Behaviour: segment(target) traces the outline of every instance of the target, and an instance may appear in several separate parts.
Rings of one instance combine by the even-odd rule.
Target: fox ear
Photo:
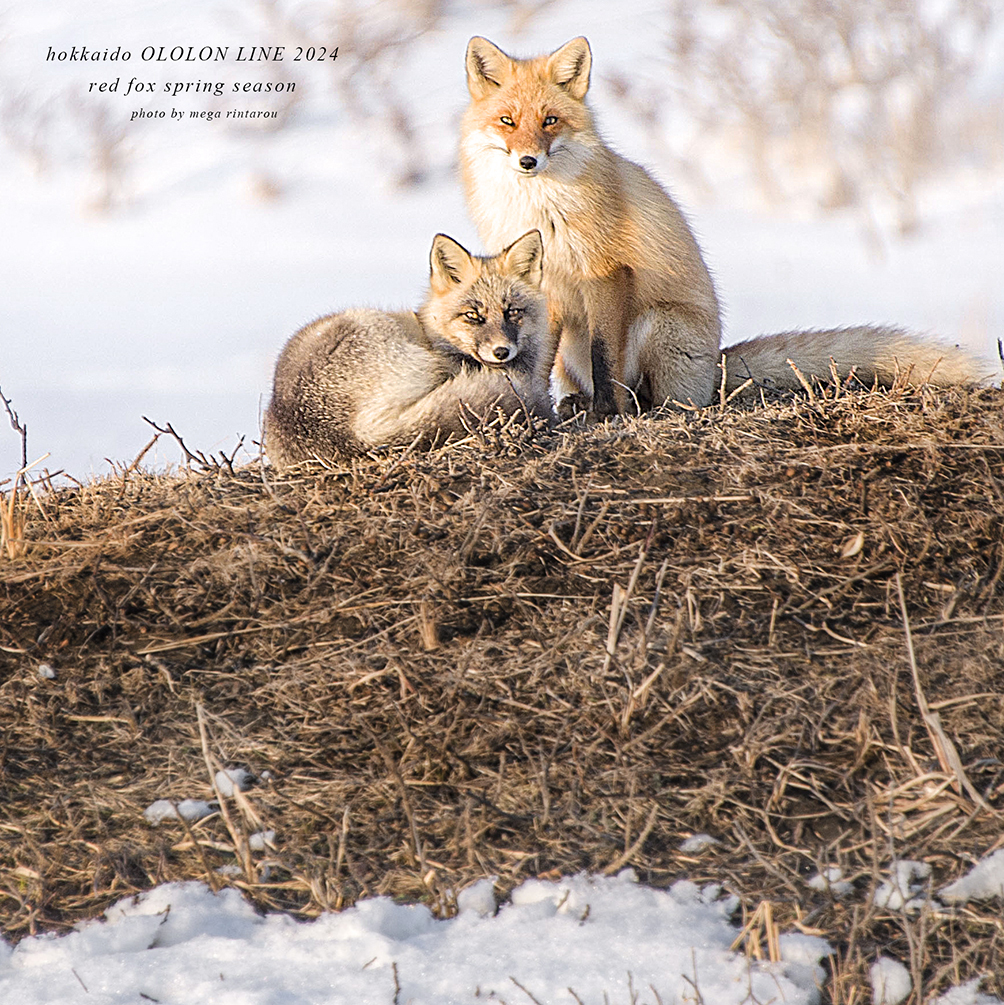
[[[554,52],[548,58],[548,68],[552,81],[568,91],[573,98],[581,100],[588,91],[591,65],[591,51],[586,37],[579,37],[570,41]]]
[[[525,234],[503,251],[506,270],[509,274],[525,280],[535,286],[540,286],[542,279],[542,266],[543,252],[542,239],[539,231],[535,229]]]
[[[467,84],[472,97],[478,99],[487,96],[492,90],[501,86],[512,61],[503,51],[485,38],[475,36],[469,40],[466,56]]]
[[[430,255],[430,279],[432,287],[436,292],[443,293],[456,286],[473,280],[476,271],[472,257],[466,249],[453,239],[443,234],[437,234],[434,239]]]

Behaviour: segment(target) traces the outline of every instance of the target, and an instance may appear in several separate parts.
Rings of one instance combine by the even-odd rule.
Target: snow
[[[906,967],[898,961],[885,957],[879,957],[870,969],[869,976],[872,987],[872,997],[873,1005],[896,1005],[907,998],[912,989],[912,980]]]
[[[720,844],[718,840],[707,834],[701,833],[692,836],[684,840],[680,845],[680,850],[686,854],[698,854],[710,847]]]
[[[980,979],[975,979],[955,988],[951,989],[933,1001],[930,1005],[999,1005],[999,1000],[995,996],[979,993]]]
[[[85,923],[68,936],[25,938],[0,964],[0,1000],[31,1004],[50,1002],[99,1004],[137,1000],[140,995],[160,1001],[291,1005],[295,1003],[472,1001],[477,998],[558,1002],[628,1000],[632,986],[645,1002],[687,1000],[699,989],[705,1001],[725,1005],[753,1000],[782,1000],[792,1005],[818,1001],[819,958],[830,951],[824,940],[801,936],[782,942],[782,962],[752,961],[729,949],[737,931],[727,919],[734,902],[710,896],[685,881],[665,891],[650,890],[624,875],[612,878],[575,877],[555,882],[528,880],[495,915],[490,909],[484,880],[455,918],[437,921],[425,907],[400,905],[382,897],[361,902],[356,907],[303,924],[282,915],[258,916],[233,889],[214,894],[199,883],[170,884],[108,908],[104,920]]]
[[[931,867],[928,863],[909,860],[894,862],[888,880],[882,883],[874,892],[873,901],[877,907],[906,912],[920,910],[928,901],[924,895],[927,881],[931,873]]]
[[[853,890],[853,883],[842,879],[842,870],[838,867],[828,867],[808,879],[805,883],[809,888],[820,891],[828,891],[836,898],[844,897]]]
[[[234,768],[222,769],[216,773],[215,778],[216,787],[221,795],[227,797],[233,796],[235,790],[246,791],[254,782],[255,778],[253,774],[245,768],[238,767]]]
[[[498,907],[494,891],[494,884],[497,877],[490,877],[478,881],[460,892],[457,896],[458,914],[463,915],[472,913],[482,918],[492,916],[496,913]]]
[[[1004,849],[1000,849],[981,861],[967,874],[941,890],[939,895],[941,899],[949,903],[962,902],[970,900],[984,900],[996,897],[1004,900]]]
[[[176,802],[165,799],[154,802],[144,810],[144,817],[153,827],[168,819],[175,819],[179,817],[191,823],[202,819],[216,812],[215,805],[205,801],[192,799],[186,799]]]
[[[248,838],[248,844],[251,851],[264,851],[266,848],[274,843],[276,832],[272,829],[251,833]]]
[[[825,939],[795,931],[781,934],[779,962],[750,958],[731,949],[739,930],[732,920],[739,903],[717,884],[698,885],[682,879],[666,890],[646,888],[629,868],[614,877],[579,875],[558,880],[528,879],[498,906],[491,876],[457,894],[458,914],[451,919],[436,919],[425,906],[399,904],[381,897],[360,901],[354,907],[303,923],[283,914],[258,915],[234,888],[214,893],[200,882],[166,884],[108,907],[103,918],[80,923],[71,934],[26,937],[14,948],[0,940],[0,1000],[27,1005],[109,1005],[140,1000],[212,1005],[323,1005],[327,1003],[464,1002],[478,1000],[569,1002],[634,1001],[640,1003],[699,1000],[720,1005],[768,1000],[804,1005],[818,1002],[826,972],[819,963],[834,951]],[[869,972],[874,1005],[898,1005],[912,992],[911,976],[902,961],[879,955]],[[1002,1005],[999,999],[979,992],[979,979],[946,991],[934,1005]],[[895,863],[898,879],[915,883],[918,863]],[[270,842],[273,833],[254,836]]]
[[[166,1002],[279,1005],[489,1000],[567,1002],[634,1001],[649,1003],[693,1000],[697,993],[714,1005],[774,1000],[799,1005],[817,1002],[825,972],[819,963],[833,951],[825,939],[792,931],[780,936],[780,962],[753,960],[730,949],[738,931],[731,919],[738,902],[713,883],[702,888],[683,879],[664,891],[640,885],[630,869],[614,877],[576,876],[555,881],[528,879],[498,908],[491,877],[459,892],[457,917],[438,921],[425,906],[397,904],[387,898],[372,898],[341,912],[303,923],[281,914],[258,915],[234,888],[214,893],[198,882],[167,884],[109,907],[102,919],[82,923],[69,935],[25,937],[14,949],[0,941],[0,1001],[100,1005],[150,999]],[[870,971],[874,1005],[897,1005],[911,992],[911,977],[901,961],[879,956]],[[980,993],[977,980],[943,994],[936,1005],[1000,1005],[999,999]]]

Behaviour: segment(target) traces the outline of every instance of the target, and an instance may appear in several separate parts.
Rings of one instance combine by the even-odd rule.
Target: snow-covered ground
[[[384,897],[366,900],[349,909],[305,923],[277,914],[259,917],[234,889],[214,894],[201,883],[170,884],[108,908],[104,919],[82,924],[71,935],[27,937],[12,950],[0,941],[0,1001],[28,1005],[111,1005],[145,1001],[191,1005],[404,1005],[408,1003],[471,1003],[480,1000],[514,1003],[629,1003],[639,1005],[697,1002],[713,1005],[778,1002],[801,1005],[817,1002],[825,972],[819,964],[832,950],[821,937],[795,932],[780,934],[778,961],[753,959],[731,948],[739,933],[729,920],[738,903],[719,888],[680,881],[664,892],[639,885],[630,869],[612,878],[578,876],[555,881],[527,880],[499,908],[489,878],[459,893],[457,917],[437,921],[424,906],[399,905]],[[909,995],[913,982],[904,963],[881,955],[870,970],[875,1005],[896,1005]],[[1004,861],[1000,854],[977,867],[968,879],[967,898],[1001,896]],[[976,980],[949,990],[930,1005],[1001,1005],[998,998],[980,993]]]
[[[381,897],[303,925],[277,915],[259,918],[234,890],[214,896],[201,884],[174,884],[110,909],[105,923],[91,924],[62,939],[27,939],[0,967],[0,997],[10,1002],[132,1002],[140,993],[162,1002],[320,1003],[469,1002],[473,1000],[599,1002],[606,992],[612,1000],[629,1001],[632,986],[645,1002],[695,999],[695,989],[715,1005],[781,998],[790,1003],[812,1002],[822,971],[815,966],[828,949],[822,939],[796,934],[783,938],[783,964],[756,963],[728,950],[737,933],[727,920],[736,903],[717,888],[703,890],[683,881],[667,892],[646,889],[627,880],[578,877],[560,882],[527,881],[496,916],[490,879],[462,892],[458,917],[438,922],[423,906],[401,906]]]
[[[141,417],[173,424],[191,446],[210,453],[256,438],[276,354],[294,329],[320,314],[354,305],[415,306],[423,292],[431,237],[440,230],[478,248],[453,171],[457,119],[465,101],[463,54],[468,37],[478,32],[519,53],[551,49],[579,33],[591,37],[595,60],[593,100],[606,136],[622,151],[654,167],[686,205],[720,287],[731,341],[769,330],[863,322],[894,322],[946,335],[991,357],[1004,322],[1004,173],[967,167],[921,191],[921,229],[908,240],[863,241],[860,217],[850,212],[826,217],[763,206],[745,185],[718,185],[712,198],[661,170],[650,137],[617,106],[604,83],[607,65],[657,77],[662,31],[660,4],[612,5],[606,0],[546,5],[523,33],[514,32],[511,11],[473,6],[383,66],[414,105],[425,186],[397,185],[402,155],[389,131],[352,116],[330,82],[353,68],[350,45],[333,64],[272,67],[141,62],[143,46],[293,44],[260,21],[267,4],[221,0],[9,0],[0,7],[0,224],[0,386],[28,428],[29,460],[49,451],[45,466],[82,478],[108,470],[106,458],[128,464],[153,434]],[[387,1003],[492,1000],[511,1002],[813,1002],[826,946],[813,936],[785,932],[778,964],[732,953],[731,899],[684,882],[660,893],[623,877],[526,882],[496,914],[488,883],[462,893],[459,917],[437,922],[425,909],[376,900],[311,923],[255,915],[233,890],[215,896],[197,884],[165,886],[62,938],[39,936],[0,949],[0,1002]],[[130,118],[135,111],[278,107],[274,101],[122,93],[133,76],[155,83],[295,80],[303,99],[289,123],[276,131],[218,120]],[[91,211],[98,174],[86,165],[104,143],[122,155],[121,202],[109,213]],[[893,1003],[910,991],[904,963],[884,958],[872,970],[876,1002]],[[989,859],[984,872],[942,892],[945,901],[1001,894],[1002,862]],[[885,908],[918,900],[918,871],[901,862],[891,875]],[[84,63],[45,58],[78,46],[132,49],[133,61]],[[0,414],[0,483],[20,466],[20,441]],[[118,80],[118,89],[103,96],[112,118],[93,129],[94,85]],[[991,1005],[974,983],[952,992],[943,1005]],[[376,27],[395,15],[393,5],[376,2],[363,8]],[[177,462],[178,450],[163,440],[145,462]],[[837,894],[840,876],[819,880]]]
[[[670,174],[657,158],[674,137],[653,138],[615,102],[610,78],[615,71],[657,83],[666,31],[659,4],[547,4],[520,34],[513,31],[513,12],[485,3],[457,15],[389,57],[359,60],[352,47],[386,27],[407,5],[379,2],[357,6],[366,16],[356,38],[331,38],[342,50],[335,62],[290,62],[294,38],[261,20],[270,6],[243,0],[92,0],[84,9],[71,0],[9,0],[0,7],[0,203],[0,385],[28,427],[30,460],[48,450],[46,466],[82,477],[109,470],[104,458],[129,463],[153,434],[141,417],[168,422],[203,452],[227,450],[256,437],[276,355],[293,330],[318,315],[353,305],[415,306],[423,294],[431,236],[441,230],[478,249],[454,172],[457,120],[466,100],[462,55],[469,35],[481,32],[516,53],[546,50],[584,32],[595,49],[592,100],[605,134],[620,150],[652,166],[687,208],[720,288],[730,340],[772,330],[863,322],[895,322],[944,335],[991,355],[1004,323],[1004,172],[976,165],[932,183],[920,193],[921,230],[908,240],[863,241],[862,217],[854,211],[822,218],[804,208],[766,207],[725,150],[711,162],[713,197]],[[124,93],[132,77],[154,84],[294,81],[299,102],[289,123],[276,130],[222,120],[131,118],[134,112],[279,108],[280,98]],[[383,79],[411,106],[415,148],[407,155],[382,119],[351,111],[339,86],[356,79],[363,93]],[[108,144],[121,164],[118,208],[103,214],[87,209],[99,192],[99,156]],[[177,46],[231,46],[225,62],[143,61],[142,49]],[[289,45],[284,63],[236,64],[239,45]],[[19,467],[20,441],[0,415],[0,481]],[[130,62],[58,60],[82,46],[132,51]],[[396,184],[409,157],[430,180],[417,188]],[[163,441],[146,462],[177,462],[179,449]],[[301,12],[322,9],[288,2],[275,7]],[[94,126],[99,105],[109,110],[104,126]],[[119,80],[116,93],[89,90]]]

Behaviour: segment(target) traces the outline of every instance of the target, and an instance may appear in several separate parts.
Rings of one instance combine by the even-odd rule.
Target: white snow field
[[[773,1002],[806,1005],[819,1001],[825,970],[818,964],[832,951],[824,939],[796,932],[780,934],[780,962],[757,961],[731,949],[739,931],[730,921],[738,900],[714,884],[701,888],[683,879],[665,891],[644,887],[628,868],[615,877],[576,876],[555,881],[529,880],[513,891],[509,902],[497,906],[490,878],[459,892],[457,917],[437,921],[425,906],[396,904],[388,898],[369,899],[339,913],[302,923],[279,913],[260,917],[233,888],[214,894],[202,883],[173,883],[111,906],[103,919],[82,923],[70,935],[27,937],[12,949],[0,940],[0,1001],[25,1005],[57,1003],[97,1005],[151,1001],[181,1005],[382,1005],[412,1003],[534,1002],[733,1005]],[[908,996],[913,982],[903,962],[880,955],[870,971],[875,1005],[894,1005]],[[1000,896],[1000,861],[979,863],[968,880],[971,897]],[[999,998],[980,993],[978,979],[944,993],[933,1005],[1001,1005]]]
[[[437,922],[425,907],[397,905],[383,897],[306,924],[280,916],[258,917],[234,890],[215,895],[199,883],[173,884],[108,909],[106,921],[91,923],[66,937],[25,939],[0,967],[0,997],[3,1001],[112,1003],[137,1000],[139,994],[161,1002],[210,1003],[389,1003],[393,1002],[556,1001],[629,1001],[632,987],[644,1001],[685,1001],[699,992],[709,1004],[780,1000],[796,1004],[817,1001],[816,983],[824,972],[815,963],[829,949],[823,940],[800,934],[783,937],[783,964],[752,962],[728,949],[737,932],[726,920],[736,903],[715,887],[703,891],[683,881],[664,893],[636,885],[627,876],[607,879],[577,877],[559,882],[526,881],[495,917],[490,879],[462,893],[458,917]]]

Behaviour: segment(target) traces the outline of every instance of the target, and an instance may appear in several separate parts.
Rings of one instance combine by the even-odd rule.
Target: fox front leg
[[[559,417],[564,419],[582,410],[595,419],[629,411],[625,381],[625,357],[628,323],[633,291],[633,273],[624,266],[610,275],[580,282],[572,293],[566,289],[562,302],[558,351],[552,376],[552,392]]]
[[[580,291],[570,295],[562,290],[565,296],[550,293],[549,304],[552,331],[557,333],[557,350],[550,378],[550,389],[556,412],[560,420],[564,421],[579,412],[592,412],[594,393],[591,332]]]

